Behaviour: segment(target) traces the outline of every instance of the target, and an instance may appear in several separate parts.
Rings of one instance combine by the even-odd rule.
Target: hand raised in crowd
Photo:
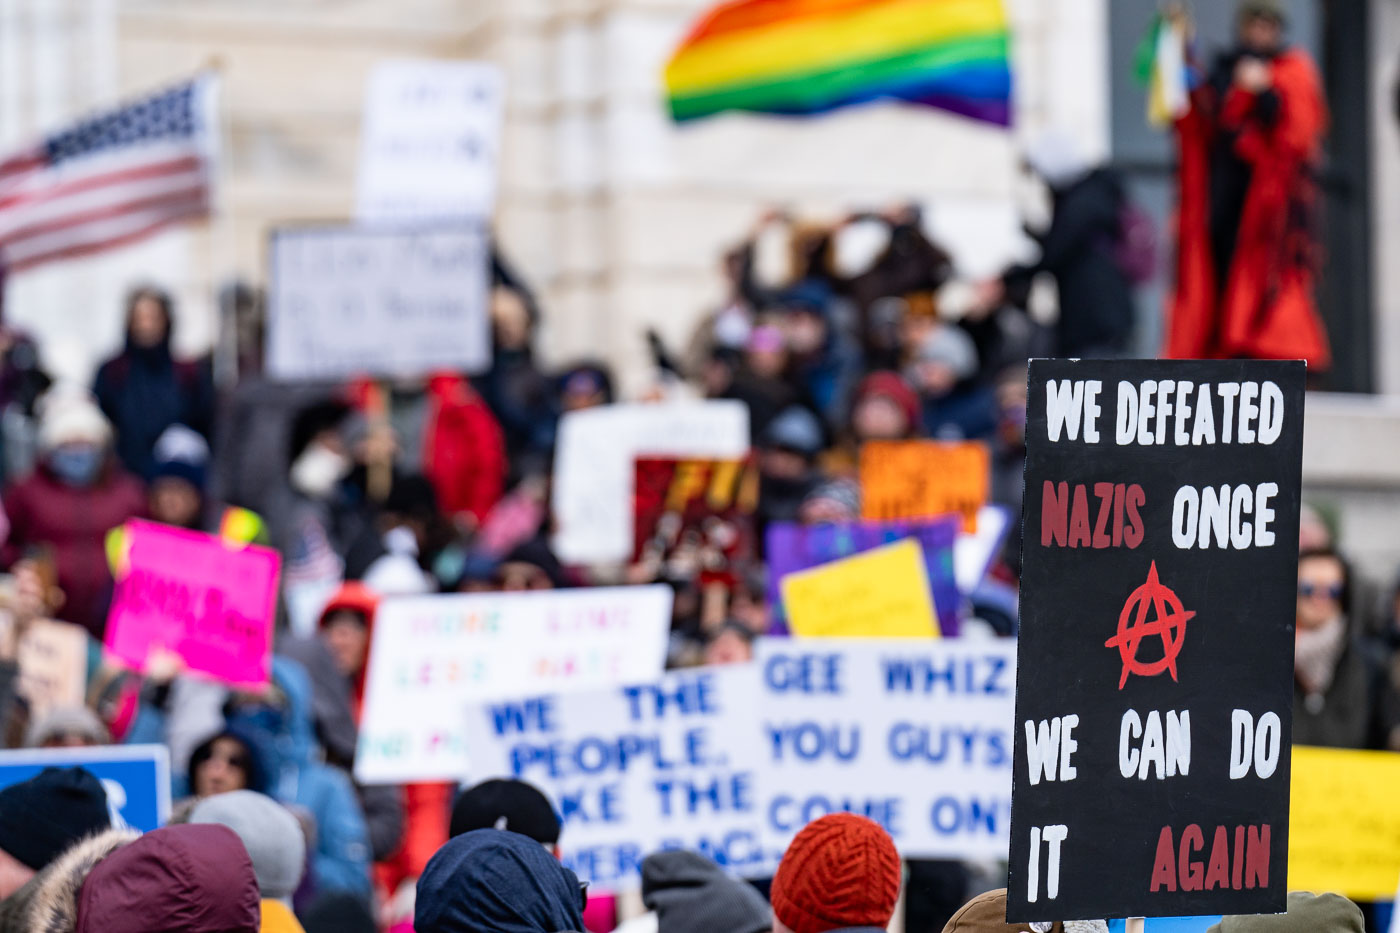
[[[147,658],[143,673],[148,681],[159,686],[168,685],[186,670],[186,665],[182,656],[162,645],[154,647]]]
[[[1272,83],[1269,66],[1261,59],[1250,56],[1245,56],[1237,63],[1234,73],[1234,81],[1237,86],[1252,93],[1257,93],[1268,88]]]

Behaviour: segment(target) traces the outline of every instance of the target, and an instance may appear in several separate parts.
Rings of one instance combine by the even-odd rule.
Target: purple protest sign
[[[766,534],[766,555],[769,568],[769,604],[774,607],[774,632],[786,634],[786,622],[780,606],[780,580],[786,575],[866,551],[906,538],[915,538],[921,543],[925,556],[929,581],[941,632],[945,637],[958,635],[960,596],[954,572],[953,546],[962,525],[958,514],[928,519],[879,521],[871,520],[806,526],[788,522],[776,522],[769,525]]]

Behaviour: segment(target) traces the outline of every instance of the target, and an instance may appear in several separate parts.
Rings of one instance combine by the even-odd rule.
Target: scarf
[[[1338,661],[1344,648],[1347,629],[1345,618],[1339,615],[1319,628],[1311,630],[1297,629],[1295,643],[1295,675],[1305,694],[1311,697],[1325,694],[1330,687],[1334,678]]]

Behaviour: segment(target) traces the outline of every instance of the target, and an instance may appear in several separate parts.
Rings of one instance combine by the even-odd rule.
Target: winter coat
[[[115,430],[117,454],[127,469],[145,479],[151,479],[154,469],[153,451],[157,438],[172,424],[183,424],[209,437],[212,428],[214,401],[212,375],[207,364],[175,361],[171,355],[169,336],[157,347],[138,347],[129,340],[124,352],[100,366],[94,385],[94,396]]]
[[[1320,259],[1315,216],[1319,199],[1317,169],[1329,114],[1316,66],[1304,51],[1289,48],[1267,62],[1271,86],[1256,94],[1232,83],[1234,59],[1221,60],[1211,78],[1192,91],[1190,110],[1175,123],[1179,148],[1176,281],[1168,302],[1166,356],[1179,359],[1206,358],[1306,359],[1309,371],[1328,370],[1331,360],[1328,339],[1312,293]]]
[[[1293,744],[1354,749],[1383,748],[1390,728],[1381,720],[1392,705],[1382,700],[1388,686],[1381,664],[1368,655],[1365,645],[1353,636],[1338,658],[1336,672],[1318,707],[1315,702],[1311,705],[1295,678],[1293,706]]]
[[[432,482],[441,511],[448,515],[470,514],[479,524],[502,495],[507,466],[501,429],[490,409],[467,380],[453,374],[440,373],[430,377],[427,388],[428,409],[423,429],[422,472]],[[372,383],[362,382],[351,389],[359,407],[367,411],[386,411],[382,390]]]
[[[4,496],[4,507],[12,528],[4,549],[5,563],[13,563],[30,547],[43,544],[54,552],[59,586],[67,598],[58,615],[60,619],[82,625],[100,641],[103,635],[113,585],[104,545],[107,531],[145,513],[146,501],[140,482],[110,463],[94,486],[82,488],[63,483],[43,465]]]
[[[1060,189],[1052,189],[1053,211],[1049,227],[1037,237],[1042,255],[1034,265],[1013,267],[1005,277],[1009,294],[1027,294],[1033,276],[1043,272],[1053,276],[1058,291],[1057,354],[1066,357],[1125,350],[1134,319],[1132,287],[1113,252],[1120,234],[1125,195],[1117,173],[1100,168]]]
[[[112,830],[81,841],[0,905],[0,931],[7,933],[148,933],[153,930],[178,930],[182,933],[257,933],[259,926],[259,899],[256,876],[246,851],[232,830],[220,825],[166,827],[143,835],[129,830]]]

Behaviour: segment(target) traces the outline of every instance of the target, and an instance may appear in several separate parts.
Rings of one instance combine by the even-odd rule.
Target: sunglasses
[[[1343,588],[1341,584],[1334,584],[1327,586],[1321,586],[1306,582],[1299,582],[1298,587],[1298,595],[1304,598],[1324,597],[1335,601],[1340,599],[1343,593]]]

